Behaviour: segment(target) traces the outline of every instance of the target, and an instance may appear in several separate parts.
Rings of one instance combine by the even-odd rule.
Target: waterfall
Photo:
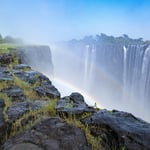
[[[86,45],[84,60],[84,89],[86,90],[90,90],[91,86],[93,82],[93,76],[95,72],[94,71],[95,64],[96,54],[96,50],[95,45]]]
[[[126,74],[127,74],[126,71],[127,68],[126,67],[127,48],[125,46],[123,46],[123,51],[124,51],[124,66],[123,66],[123,85],[125,86],[126,84],[125,84],[126,83]],[[125,88],[125,87],[124,88]]]
[[[87,44],[85,50],[84,63],[84,79],[83,77],[84,83],[84,89],[87,89],[88,85],[87,86],[88,80],[89,66],[89,57],[90,55],[89,50],[90,46],[88,45]]]
[[[57,67],[55,63],[55,74],[59,75],[71,84],[76,85],[92,96],[101,104],[108,109],[118,109],[130,112],[134,114],[147,120],[150,120],[150,117],[147,115],[150,113],[149,109],[150,103],[149,99],[150,97],[150,51],[150,46],[143,44],[125,45],[113,43],[108,44],[102,43],[86,42],[87,44],[81,41],[76,43],[70,44],[68,50],[63,57],[59,55],[60,56],[56,58],[67,58],[59,61]],[[70,50],[71,55],[67,55]],[[60,72],[56,73],[56,68]],[[56,61],[59,60],[55,58]]]
[[[122,98],[123,96],[123,101],[124,103],[127,97],[127,80],[126,82],[127,78],[126,79],[127,71],[127,64],[126,60],[127,54],[127,49],[124,45],[123,48],[123,60],[124,58],[123,63],[123,93]]]
[[[91,56],[90,60],[89,65],[89,78],[88,76],[89,84],[89,89],[90,89],[93,82],[93,80],[95,72],[95,64],[96,54],[96,50],[95,45],[92,45],[91,50],[90,58]]]
[[[148,92],[149,94],[149,88],[150,88],[148,84],[150,82],[150,78],[149,74],[150,76],[149,72],[150,58],[150,46],[148,46],[145,51],[143,59],[142,68],[142,75],[141,73],[142,77],[141,83],[142,87],[141,85],[142,89],[142,96],[148,96],[147,93]]]

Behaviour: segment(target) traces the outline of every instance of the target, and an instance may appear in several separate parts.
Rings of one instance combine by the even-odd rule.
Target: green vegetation
[[[44,110],[44,114],[46,114],[48,116],[56,116],[56,111],[55,107],[56,109],[57,99],[52,99],[51,101],[48,97],[48,104],[44,107],[43,112]]]
[[[82,39],[80,40],[76,40],[74,39],[69,42],[71,45],[74,44],[76,45],[77,44],[83,43],[88,44],[92,44],[90,45],[94,44],[98,46],[99,47],[103,46],[104,45],[109,45],[111,46],[113,44],[120,46],[129,45],[146,44],[150,44],[150,41],[146,40],[148,41],[144,41],[143,38],[139,38],[135,39],[129,37],[128,35],[124,34],[123,35],[118,37],[110,36],[107,35],[103,33],[99,34],[101,35],[91,36],[86,36]]]
[[[82,124],[80,120],[75,117],[75,115],[70,115],[69,117],[65,117],[65,115],[63,115],[63,117],[67,123],[71,124],[81,129],[85,134],[86,138],[88,142],[88,144],[89,144],[91,145],[93,150],[100,150],[101,148],[101,139],[93,136],[90,131],[90,127],[87,126],[89,125],[86,125]]]
[[[32,110],[26,113],[20,118],[15,121],[12,126],[10,133],[10,137],[22,132],[30,128],[43,118],[43,109],[40,109],[36,110],[32,111],[34,110]]]
[[[10,44],[15,43],[13,44],[19,43],[23,43],[22,39],[18,38],[14,38],[10,36],[7,36],[3,37],[0,33],[0,43],[9,43]]]
[[[1,97],[4,101],[5,102],[5,106],[3,112],[4,117],[5,121],[8,121],[9,120],[8,117],[7,113],[6,113],[9,106],[12,104],[9,97],[8,98],[7,94],[0,92],[0,99]]]

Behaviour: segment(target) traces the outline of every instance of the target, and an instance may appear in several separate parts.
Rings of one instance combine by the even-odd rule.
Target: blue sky
[[[74,38],[81,38],[86,35],[93,35],[103,33],[110,35],[119,36],[125,33],[134,38],[142,37],[150,40],[150,10],[149,12],[150,4],[150,0],[0,0],[0,32],[3,35],[12,35],[16,37],[20,37],[24,38],[27,42],[42,43],[47,43],[53,41],[62,40],[66,40]]]

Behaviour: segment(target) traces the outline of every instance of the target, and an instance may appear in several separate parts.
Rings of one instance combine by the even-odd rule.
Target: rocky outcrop
[[[11,54],[1,54],[0,57],[0,64],[4,64],[7,65],[13,62],[13,55]]]
[[[134,150],[149,150],[150,148],[150,142],[149,144],[150,138],[150,124],[139,119],[132,115],[132,114],[120,111],[115,111],[117,110],[112,111],[102,110],[98,112],[87,118],[83,120],[83,123],[88,125],[91,129],[91,133],[96,137],[100,137],[102,143],[101,143],[105,150],[106,149],[110,149],[117,150],[121,149]]]
[[[25,64],[19,64],[17,65],[16,65],[12,68],[17,69],[31,69],[31,67]]]
[[[51,99],[60,97],[60,94],[58,90],[53,86],[51,82],[47,77],[40,73],[31,69],[28,65],[22,64],[18,64],[13,66],[13,68],[9,68],[9,66],[5,67],[0,66],[0,85],[1,83],[0,90],[0,146],[10,135],[14,124],[19,120],[20,124],[16,124],[18,130],[22,127],[27,125],[31,122],[35,122],[38,118],[36,118],[34,112],[36,113],[37,116],[42,116],[42,112],[37,112],[35,111],[41,110],[45,109],[44,108],[47,104],[48,97],[52,98]],[[39,87],[47,94],[43,95],[38,95],[34,89],[34,87]]]
[[[56,109],[58,114],[64,113],[65,114],[69,114],[67,115],[71,114],[80,116],[81,115],[84,113],[92,113],[97,112],[95,111],[97,110],[92,107],[90,107],[85,103],[84,98],[80,93],[73,93],[69,96],[67,96],[65,97],[60,99],[57,103]]]
[[[21,101],[25,101],[25,96],[22,89],[20,87],[16,86],[11,86],[13,87],[5,88],[0,92],[6,93],[4,94],[7,94],[8,97],[11,97],[11,100],[12,102],[17,101],[17,102]]]
[[[9,69],[6,67],[1,67],[0,65],[0,81],[7,81],[5,82],[10,81],[14,80],[13,79]]]
[[[39,86],[35,87],[34,89],[38,94],[40,96],[48,96],[50,98],[57,98],[55,99],[60,98],[60,94],[58,90],[50,83],[52,82],[44,82]]]
[[[49,118],[41,121],[30,129],[21,134],[17,135],[17,136],[10,139],[5,143],[3,149],[6,150],[18,150],[23,149],[42,150],[89,150],[91,149],[88,145],[83,132],[78,128],[72,125],[67,124],[62,120],[58,118]]]

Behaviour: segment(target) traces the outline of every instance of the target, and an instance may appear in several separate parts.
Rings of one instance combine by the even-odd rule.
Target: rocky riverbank
[[[92,150],[90,149],[99,150],[139,150],[150,150],[150,124],[136,117],[129,113],[115,110],[110,111],[106,110],[102,110],[94,107],[91,107],[86,104],[82,95],[78,93],[73,93],[68,96],[62,98],[61,94],[48,78],[41,73],[34,70],[29,66],[25,64],[20,64],[17,49],[6,53],[0,54],[0,149],[5,150],[35,149],[40,150]]]

